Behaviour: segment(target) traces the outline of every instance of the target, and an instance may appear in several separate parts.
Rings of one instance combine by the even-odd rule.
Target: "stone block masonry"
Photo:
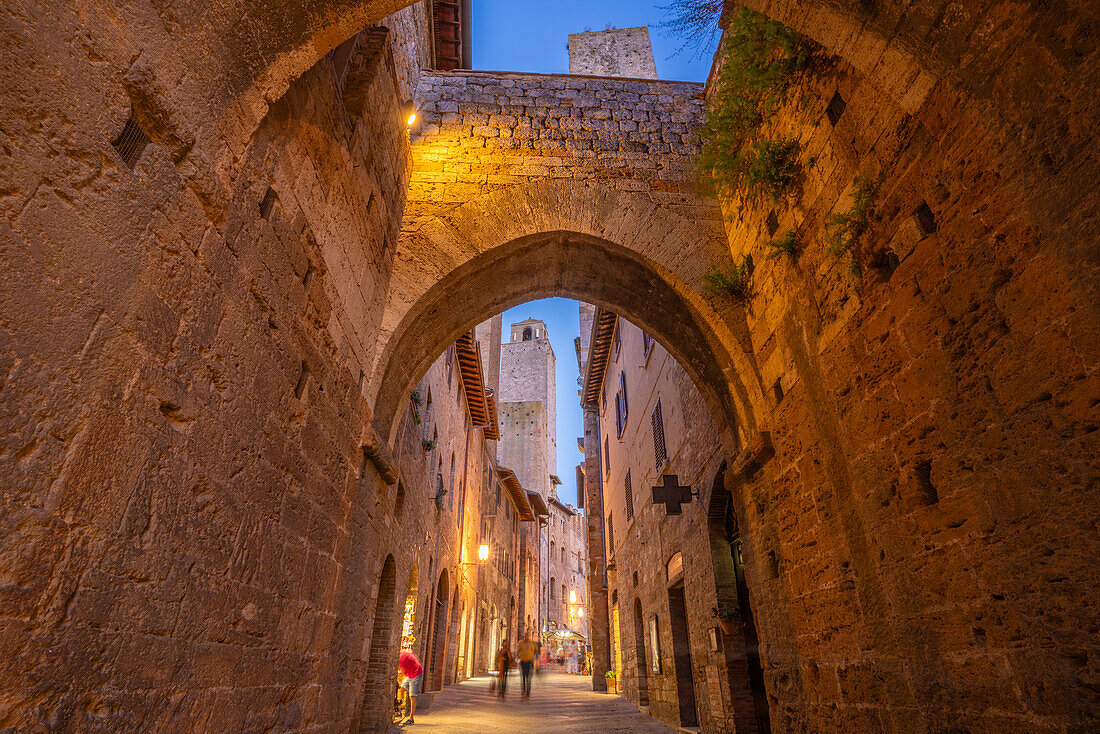
[[[409,195],[411,223],[503,186],[547,179],[598,181],[614,189],[646,193],[663,202],[669,194],[694,192],[691,162],[699,147],[696,132],[704,117],[703,85],[691,83],[485,72],[425,73],[417,90],[416,103],[422,114],[422,124],[413,137],[413,173]]]
[[[643,26],[628,28],[570,34],[569,43],[570,74],[647,79],[656,79],[657,75],[648,28]]]

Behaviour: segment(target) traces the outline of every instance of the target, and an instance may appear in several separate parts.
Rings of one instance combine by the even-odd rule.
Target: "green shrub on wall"
[[[762,132],[763,125],[785,99],[798,75],[807,70],[815,56],[815,47],[802,36],[784,25],[746,8],[741,8],[732,17],[719,50],[722,65],[715,80],[715,89],[708,101],[707,121],[700,132],[702,147],[697,160],[698,171],[703,184],[719,196],[730,198],[740,195],[749,200],[780,199],[798,175],[798,140],[780,137],[769,137]]]

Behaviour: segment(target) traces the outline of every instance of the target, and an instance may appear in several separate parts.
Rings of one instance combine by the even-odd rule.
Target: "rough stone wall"
[[[703,117],[702,85],[677,82],[639,81],[487,72],[427,73],[422,77],[415,101],[423,111],[423,125],[414,133],[414,172],[410,186],[407,227],[415,227],[420,218],[502,186],[544,179],[599,180],[614,188],[647,192],[654,202],[684,204],[683,191],[692,192],[690,158],[697,151],[694,130]]]
[[[648,30],[645,26],[570,34],[568,44],[570,74],[643,79],[658,79]]]
[[[181,156],[172,110],[158,108],[131,56],[92,39],[57,50],[82,31],[83,20],[64,14],[51,18],[52,29],[17,24],[5,10],[5,47],[13,53],[3,86],[2,323],[3,521],[0,543],[2,634],[7,671],[0,711],[3,726],[84,730],[212,730],[346,728],[357,715],[370,625],[360,611],[371,607],[386,550],[360,541],[383,535],[391,493],[368,465],[363,476],[359,440],[371,413],[358,396],[360,342],[371,340],[382,293],[343,287],[348,264],[376,281],[403,210],[408,145],[385,120],[348,117],[329,60],[323,58],[276,103],[238,158],[239,178],[218,202],[195,179],[194,157],[207,150],[204,142]],[[405,62],[392,48],[363,92],[380,118],[394,110],[395,69]],[[152,139],[130,169],[110,146],[131,113]],[[258,208],[270,184],[277,197],[265,218]],[[27,84],[56,95],[26,95]],[[60,158],[45,153],[56,144],[68,151]]]
[[[768,401],[776,457],[737,491],[741,523],[751,541],[745,555],[756,603],[775,725],[791,731],[861,730],[1075,731],[1095,718],[1094,670],[1067,649],[1093,650],[1091,601],[1098,579],[1087,568],[1099,549],[1082,521],[1096,503],[1096,389],[1097,334],[1072,316],[1097,304],[1080,289],[1081,261],[1068,265],[1060,241],[1026,205],[1031,188],[1007,157],[1004,137],[990,131],[988,109],[964,103],[942,83],[907,110],[852,68],[840,64],[807,84],[773,128],[802,141],[802,160],[816,159],[799,191],[778,205],[731,207],[727,218],[733,255],[753,254],[760,297],[747,310],[747,324]],[[848,210],[857,174],[875,184],[874,211],[857,251],[865,271],[852,275],[847,259],[830,258],[827,216]],[[797,259],[767,259],[768,219],[774,210],[778,235],[794,230],[805,247]],[[824,109],[836,91],[847,103],[835,126]],[[934,218],[925,223],[915,214],[923,204]]]

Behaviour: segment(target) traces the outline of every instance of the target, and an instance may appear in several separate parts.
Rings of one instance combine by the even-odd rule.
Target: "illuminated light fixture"
[[[570,590],[569,595],[569,603],[572,604],[576,604],[576,594],[575,590]]]
[[[412,101],[406,101],[402,106],[401,110],[402,112],[402,116],[405,118],[407,127],[412,127],[415,123],[417,119],[417,115]]]
[[[484,562],[488,560],[489,554],[489,548],[488,544],[481,544],[478,549],[478,559],[480,562]]]
[[[584,616],[584,611],[583,607],[581,607],[577,609],[577,617],[579,618],[583,618]]]

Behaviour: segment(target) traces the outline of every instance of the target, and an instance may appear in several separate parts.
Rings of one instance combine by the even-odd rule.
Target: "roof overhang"
[[[538,492],[528,491],[527,496],[530,505],[536,517],[545,517],[549,516],[549,509],[543,497]]]
[[[495,399],[485,387],[480,353],[472,329],[455,340],[455,352],[468,412],[473,425],[482,427],[486,439],[499,440],[499,432]]]
[[[471,0],[432,0],[429,6],[429,10],[432,29],[432,67],[439,70],[472,69],[471,46]]]
[[[600,394],[609,360],[618,318],[615,313],[597,307],[594,319],[588,361],[582,393],[582,406],[592,408],[598,406]]]
[[[529,495],[521,486],[514,472],[508,468],[498,467],[497,475],[516,507],[522,521],[533,521],[536,517],[528,500]]]

